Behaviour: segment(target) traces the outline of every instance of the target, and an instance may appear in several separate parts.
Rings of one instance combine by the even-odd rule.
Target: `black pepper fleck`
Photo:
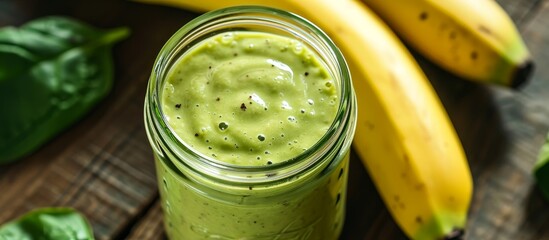
[[[197,137],[200,135],[197,133],[196,132],[194,136]]]
[[[264,135],[260,134],[258,136],[258,140],[263,141],[266,139]]]
[[[305,72],[304,75],[307,76],[310,74],[307,72]]]
[[[175,108],[179,109],[181,106],[181,104],[177,104],[176,103]]]
[[[246,107],[245,103],[242,103],[240,107],[241,110],[246,111],[247,107]]]
[[[220,97],[218,97],[217,96],[216,101],[220,101]]]

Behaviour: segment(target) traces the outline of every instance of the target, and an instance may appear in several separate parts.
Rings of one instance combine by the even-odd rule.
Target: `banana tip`
[[[453,229],[452,231],[445,236],[444,236],[443,240],[462,240],[464,238],[465,232],[463,229]]]
[[[516,69],[515,73],[511,82],[511,87],[515,89],[516,89],[523,85],[530,77],[535,67],[535,66],[532,60],[528,59],[528,60],[524,62],[516,68]]]

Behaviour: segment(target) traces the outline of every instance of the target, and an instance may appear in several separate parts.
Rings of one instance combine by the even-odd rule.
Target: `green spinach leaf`
[[[94,239],[92,230],[87,221],[81,214],[70,208],[44,208],[34,210],[24,215],[18,219],[8,223],[0,227],[0,240],[90,240]]]
[[[99,30],[70,18],[51,16],[32,21],[18,28],[10,27],[0,28],[0,163],[10,162],[32,152],[79,119],[110,91],[113,79],[113,64],[110,52],[112,45],[126,37],[130,33],[126,27],[110,30]]]

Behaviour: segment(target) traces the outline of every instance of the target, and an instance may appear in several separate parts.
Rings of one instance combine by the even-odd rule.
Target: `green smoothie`
[[[258,167],[273,165],[289,161],[310,148],[322,138],[336,117],[340,97],[335,83],[322,61],[309,47],[294,39],[272,34],[256,32],[232,31],[206,38],[182,55],[168,72],[160,97],[163,114],[172,132],[189,148],[216,162],[237,166]],[[312,183],[278,196],[265,197],[269,191],[269,187],[264,187],[260,190],[246,187],[247,194],[232,196],[236,201],[222,201],[204,190],[177,171],[181,170],[157,156],[157,174],[159,179],[167,232],[170,239],[336,239],[342,228],[347,171],[348,154],[341,162],[321,178]]]

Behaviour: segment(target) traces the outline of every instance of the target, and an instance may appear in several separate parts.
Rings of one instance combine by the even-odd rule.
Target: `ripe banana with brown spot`
[[[504,10],[493,0],[362,0],[385,20],[390,27],[416,50],[440,66],[457,75],[467,79],[498,84],[506,86],[517,87],[527,80],[533,69],[533,64],[528,50],[514,24]]]
[[[307,18],[327,32],[342,51],[350,67],[358,102],[358,122],[354,142],[354,148],[366,167],[385,203],[395,220],[407,235],[413,239],[436,239],[449,238],[462,234],[464,229],[472,193],[472,182],[468,165],[458,138],[437,96],[429,82],[411,55],[391,30],[363,4],[355,0],[257,0],[253,1],[237,0],[220,1],[216,0],[140,0],[144,2],[163,4],[204,11],[230,6],[254,4],[280,8],[294,12]]]

